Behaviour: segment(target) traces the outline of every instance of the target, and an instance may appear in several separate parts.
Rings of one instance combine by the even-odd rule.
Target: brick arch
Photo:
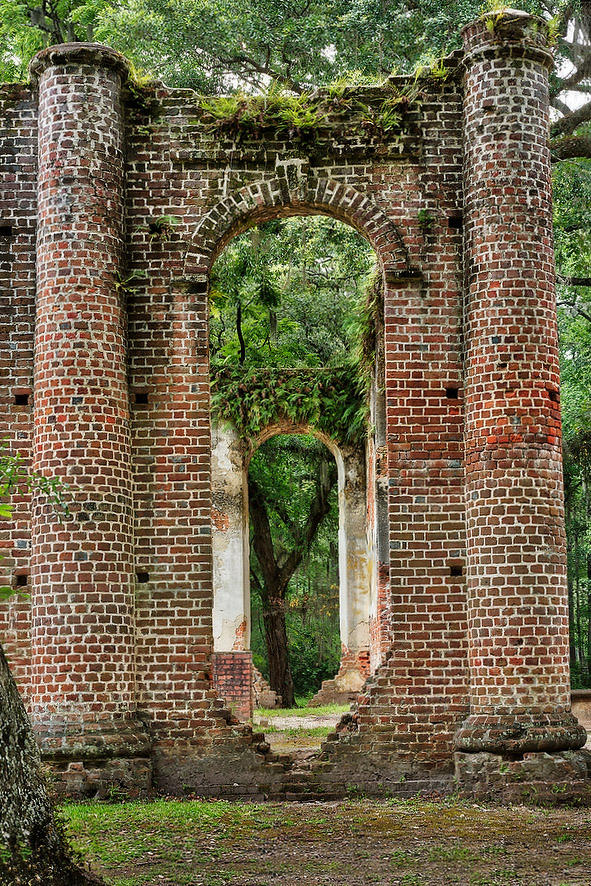
[[[215,259],[235,236],[252,226],[274,218],[298,215],[327,215],[349,224],[370,242],[375,251],[385,276],[402,274],[410,270],[409,257],[402,237],[395,224],[371,198],[352,187],[327,178],[313,178],[304,173],[300,165],[286,164],[278,175],[270,180],[257,182],[242,188],[219,202],[202,218],[188,246],[184,266],[184,277],[191,279],[202,278],[208,274]]]

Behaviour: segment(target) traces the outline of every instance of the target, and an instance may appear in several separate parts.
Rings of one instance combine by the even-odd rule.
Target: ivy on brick
[[[241,436],[246,439],[254,437],[266,427],[283,419],[299,424],[307,424],[327,434],[341,444],[357,444],[364,441],[367,431],[367,402],[357,369],[352,365],[347,367],[290,369],[269,367],[246,369],[240,366],[212,367],[211,380],[212,410],[219,419],[232,422]]]

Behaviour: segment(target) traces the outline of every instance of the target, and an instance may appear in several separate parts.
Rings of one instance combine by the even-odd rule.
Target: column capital
[[[110,68],[119,72],[124,83],[129,77],[131,72],[130,62],[119,52],[103,44],[83,42],[79,43],[68,43],[51,46],[36,54],[29,65],[29,72],[32,83],[36,84],[44,71],[50,67],[69,65],[86,65]]]
[[[548,23],[541,18],[520,10],[507,8],[498,12],[487,12],[463,28],[462,35],[464,50],[464,66],[470,65],[475,59],[489,56],[508,55],[532,58],[552,68],[554,61],[550,46]]]

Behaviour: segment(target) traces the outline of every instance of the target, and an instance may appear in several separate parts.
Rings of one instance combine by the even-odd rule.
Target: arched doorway
[[[334,546],[337,556],[341,658],[338,672],[319,700],[351,700],[362,686],[369,669],[370,610],[377,611],[373,549],[376,533],[367,521],[376,515],[367,495],[368,403],[371,384],[362,385],[362,373],[373,376],[373,368],[362,365],[364,324],[369,325],[368,304],[376,285],[376,257],[368,243],[350,226],[317,212],[312,218],[303,215],[267,222],[235,237],[219,255],[211,273],[209,333],[214,414],[212,458],[214,597],[213,607],[214,683],[223,697],[244,716],[253,708],[246,692],[250,630],[247,472],[251,457],[267,441],[280,434],[310,434],[328,447],[338,468],[339,532]],[[281,217],[289,214],[284,206]]]

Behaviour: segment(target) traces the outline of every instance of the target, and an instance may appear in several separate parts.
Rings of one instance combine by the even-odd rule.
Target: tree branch
[[[591,287],[591,277],[566,276],[558,275],[557,279],[559,283],[567,285],[587,287]]]
[[[315,497],[311,504],[310,511],[306,525],[298,540],[295,548],[291,551],[281,569],[281,573],[290,577],[296,570],[304,556],[309,550],[322,522],[330,510],[329,495],[337,480],[336,466],[331,458],[331,463],[325,460],[321,463]]]
[[[552,125],[550,131],[552,138],[563,135],[569,135],[573,133],[578,126],[585,122],[591,121],[591,101],[576,109],[566,116],[561,118]]]
[[[573,310],[580,316],[589,322],[591,322],[591,314],[586,311],[578,306],[575,300],[571,301],[561,300],[557,302],[559,307],[567,306]]]
[[[580,82],[591,75],[591,52],[588,51],[588,53],[579,67],[571,76],[561,81],[561,91],[566,90],[572,90],[576,88]]]
[[[568,159],[581,158],[591,158],[591,136],[581,136],[571,136],[555,139],[550,142],[551,160],[555,162]]]

